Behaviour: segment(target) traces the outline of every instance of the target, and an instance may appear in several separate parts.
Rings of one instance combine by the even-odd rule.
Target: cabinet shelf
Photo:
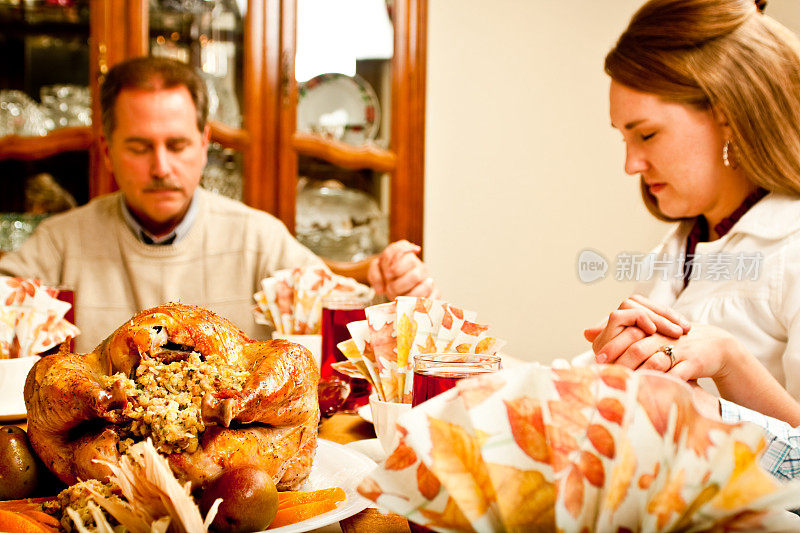
[[[6,19],[0,19],[0,32],[6,38],[23,38],[38,35],[45,35],[53,37],[59,37],[70,38],[81,37],[85,39],[89,32],[89,23],[53,22],[29,23],[22,21],[18,21]]]
[[[93,142],[93,137],[90,126],[82,126],[57,129],[42,137],[34,137],[11,135],[0,138],[0,160],[8,159],[31,160],[45,158],[64,151],[88,150]],[[216,122],[211,122],[211,140],[240,151],[250,146],[250,138],[246,131],[241,130]]]
[[[239,151],[243,151],[251,145],[251,138],[247,131],[232,127],[216,121],[210,121],[211,133],[211,141],[216,142],[228,148],[232,148]]]
[[[14,135],[0,137],[0,160],[9,159],[16,159],[29,161],[48,157],[66,151],[73,151],[88,150],[93,143],[93,135],[90,127],[86,126],[57,129],[42,137],[26,137]]]
[[[347,169],[355,169],[368,168],[383,172],[391,172],[396,168],[397,162],[396,156],[393,152],[371,145],[354,146],[343,142],[323,138],[317,135],[295,131],[292,138],[292,145],[298,154],[320,158]]]
[[[41,34],[59,36],[67,35],[86,36],[89,32],[89,22],[88,9],[55,7],[28,8],[24,4],[20,6],[0,6],[0,29],[4,36],[35,35]]]

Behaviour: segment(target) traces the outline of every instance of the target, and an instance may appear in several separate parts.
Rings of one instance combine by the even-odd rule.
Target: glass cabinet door
[[[277,214],[303,240],[311,229],[338,235],[373,222],[358,211],[374,212],[375,205],[387,223],[376,243],[404,238],[422,244],[426,34],[427,0],[351,0],[347,2],[330,2],[323,0],[283,0],[283,50],[285,63],[283,71],[288,77],[280,109],[282,128],[280,134]],[[342,198],[351,191],[364,201],[343,201],[328,217],[339,222],[330,221],[319,215],[311,216],[307,209],[309,196],[324,196],[327,203],[334,203],[334,196]],[[330,248],[310,246],[324,257],[331,258]],[[366,248],[352,258],[368,252]]]
[[[117,188],[104,166],[98,142],[101,135],[97,97],[99,84],[110,66],[126,58],[150,53],[178,58],[197,67],[206,79],[211,99],[211,148],[203,185],[278,216],[294,230],[299,186],[354,192],[389,221],[389,239],[407,238],[421,243],[424,127],[425,30],[426,0],[187,0],[0,0],[0,188],[0,212],[25,210],[25,186],[29,178],[47,173],[80,204]],[[327,201],[348,192],[326,195]]]
[[[298,239],[319,255],[332,260],[349,262],[361,260],[381,251],[389,241],[390,188],[392,164],[391,139],[393,64],[395,38],[390,9],[385,0],[355,0],[347,2],[331,2],[324,0],[297,0],[296,31],[296,47],[294,73],[297,90],[294,145],[297,150],[297,190],[294,228]]]
[[[209,96],[209,118],[212,128],[212,142],[209,150],[208,161],[201,184],[206,188],[239,200],[243,199],[243,175],[244,155],[240,149],[247,142],[247,133],[241,129],[243,125],[245,56],[244,38],[247,3],[230,0],[150,0],[148,12],[148,47],[150,55],[168,57],[188,63],[198,69],[205,81]]]
[[[42,217],[88,201],[90,165],[89,149],[92,143],[91,125],[92,121],[89,56],[89,2],[77,0],[55,2],[30,0],[0,0],[0,252],[16,249]]]

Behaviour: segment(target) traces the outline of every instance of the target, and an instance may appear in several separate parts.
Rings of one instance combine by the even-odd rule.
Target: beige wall
[[[520,358],[545,362],[587,349],[581,330],[601,319],[629,293],[632,285],[614,280],[615,255],[624,251],[648,252],[668,228],[648,215],[640,202],[637,181],[622,172],[624,149],[620,135],[610,128],[607,107],[608,81],[602,70],[603,57],[642,0],[591,1],[585,0],[429,0],[425,216],[425,257],[448,300],[479,311],[479,320],[492,324],[498,335],[508,340],[506,352]],[[577,278],[577,255],[588,247],[608,257],[611,268],[605,279],[586,285]],[[800,0],[770,0],[767,12],[800,31]]]

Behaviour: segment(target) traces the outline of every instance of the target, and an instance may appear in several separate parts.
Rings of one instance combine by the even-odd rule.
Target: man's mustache
[[[145,188],[145,192],[171,191],[180,190],[183,188],[177,183],[171,180],[155,179],[150,185]]]

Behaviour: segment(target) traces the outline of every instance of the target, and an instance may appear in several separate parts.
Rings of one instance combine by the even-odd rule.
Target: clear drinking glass
[[[501,356],[484,354],[438,353],[415,356],[412,403],[415,406],[454,387],[459,380],[474,377],[501,370]]]

